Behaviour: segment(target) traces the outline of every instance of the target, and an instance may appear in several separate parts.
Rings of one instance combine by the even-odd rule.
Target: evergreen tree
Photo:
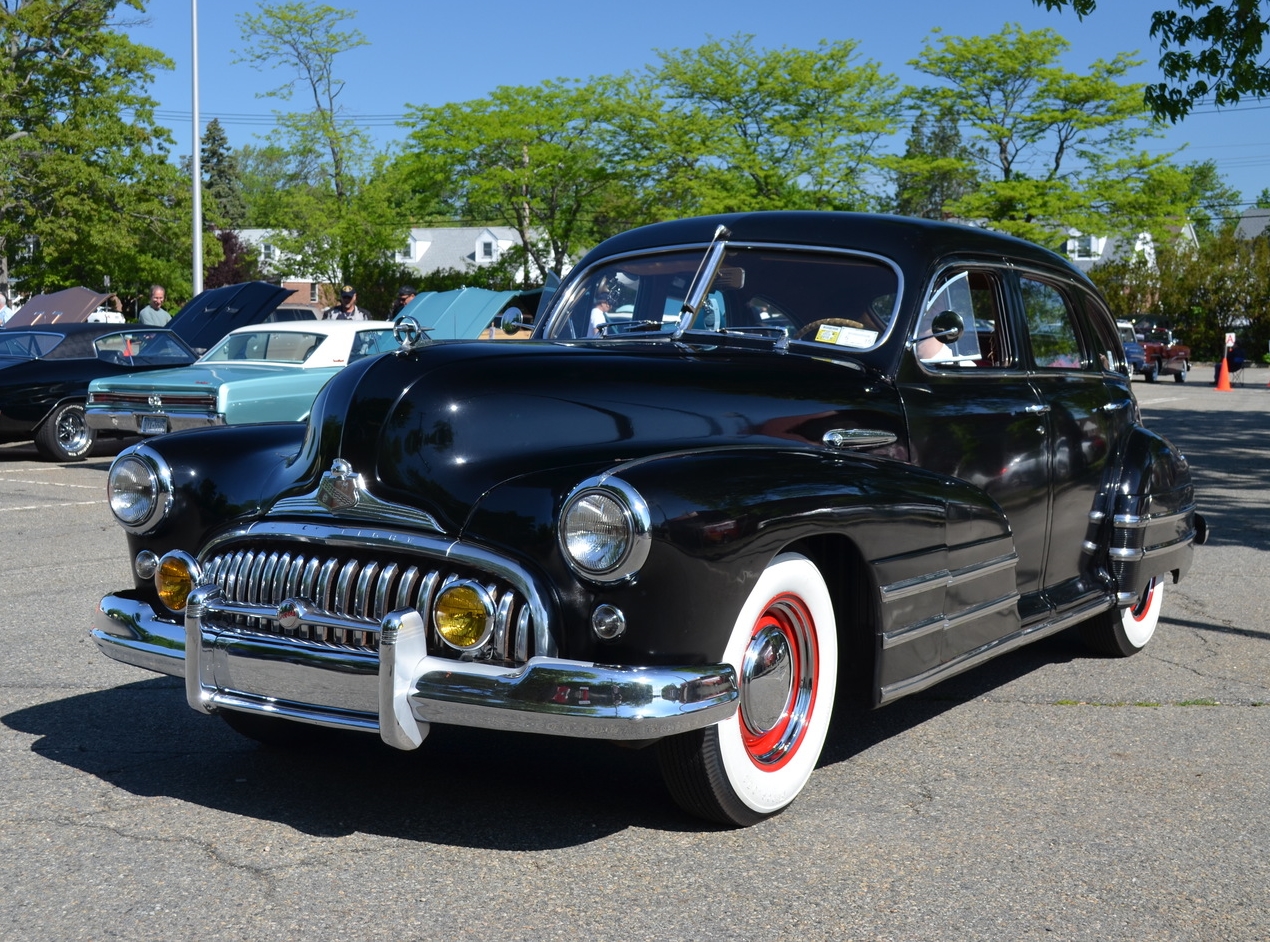
[[[201,151],[201,168],[204,176],[206,197],[218,225],[227,228],[239,228],[244,225],[246,217],[246,204],[243,192],[243,183],[237,156],[229,147],[228,139],[218,119],[213,118],[204,130]]]

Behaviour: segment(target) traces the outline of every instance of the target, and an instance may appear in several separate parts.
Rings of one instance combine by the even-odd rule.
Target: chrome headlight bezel
[[[143,535],[152,532],[167,517],[174,500],[171,469],[165,460],[149,445],[139,444],[126,449],[117,456],[109,469],[107,483],[107,495],[111,513],[122,527],[131,534]],[[121,516],[116,508],[117,474],[125,467],[140,469],[144,477],[149,483],[147,500],[151,504],[144,514],[127,517]]]
[[[651,546],[651,516],[646,502],[636,489],[620,478],[600,476],[582,482],[572,490],[563,503],[557,523],[557,540],[564,559],[572,571],[583,579],[603,585],[611,585],[631,578],[645,565]],[[621,546],[609,545],[603,563],[582,557],[571,546],[573,536],[585,536],[585,531],[573,516],[582,501],[593,497],[613,503],[622,525]]]

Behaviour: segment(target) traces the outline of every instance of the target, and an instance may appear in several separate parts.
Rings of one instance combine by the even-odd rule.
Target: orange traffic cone
[[[1216,391],[1231,391],[1232,389],[1230,382],[1227,358],[1223,355],[1220,362],[1219,371],[1216,386]]]

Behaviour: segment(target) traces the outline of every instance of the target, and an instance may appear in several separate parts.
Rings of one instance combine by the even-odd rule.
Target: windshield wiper
[[[725,240],[732,234],[725,225],[718,225],[703,259],[690,286],[681,309],[679,323],[670,339],[677,341],[691,325],[697,313],[708,296],[711,287],[720,269],[726,246]]]

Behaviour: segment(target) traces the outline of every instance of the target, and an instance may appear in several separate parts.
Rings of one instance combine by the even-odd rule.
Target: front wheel
[[[722,660],[736,668],[740,701],[736,715],[711,727],[670,737],[659,743],[659,760],[664,778],[674,800],[689,813],[730,826],[749,826],[783,810],[798,796],[816,766],[826,738],[836,690],[838,653],[835,617],[829,591],[817,567],[804,556],[788,552],[777,557],[760,576],[735,622]]]
[[[1153,578],[1136,602],[1130,607],[1103,612],[1083,623],[1082,634],[1085,641],[1093,650],[1105,655],[1115,657],[1128,657],[1141,651],[1151,639],[1156,630],[1162,605],[1164,590],[1162,578],[1158,576]]]
[[[41,425],[35,435],[34,442],[38,453],[46,460],[59,461],[81,461],[92,449],[95,433],[86,421],[84,405],[77,403],[64,403],[56,408]]]
[[[1180,383],[1185,383],[1189,369],[1189,363],[1183,363],[1182,367],[1174,375],[1175,382]]]

